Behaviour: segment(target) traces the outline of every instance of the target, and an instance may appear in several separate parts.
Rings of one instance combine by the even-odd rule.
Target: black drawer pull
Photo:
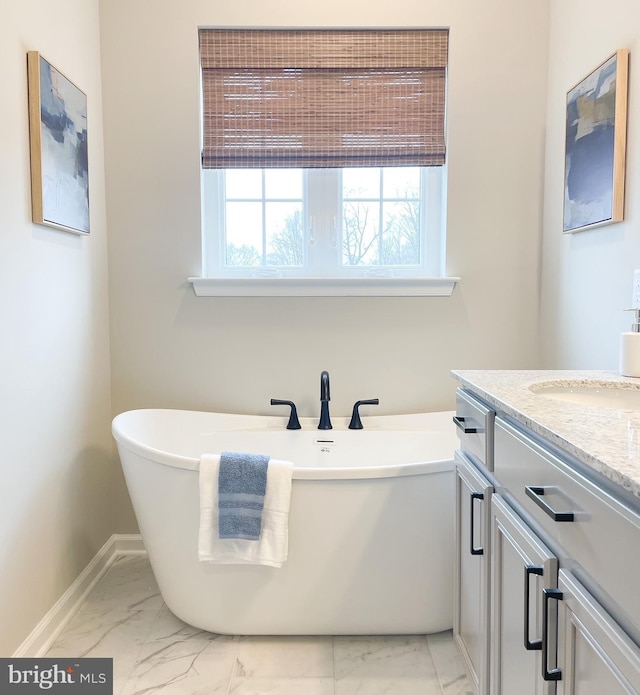
[[[539,576],[543,576],[544,569],[542,566],[526,565],[524,568],[524,646],[526,650],[542,650],[542,639],[539,638],[534,640],[529,640],[530,630],[529,599],[530,595],[530,578],[532,574]]]
[[[479,430],[475,427],[470,427],[465,424],[465,417],[459,416],[453,416],[453,421],[458,428],[462,430],[464,434],[476,434]]]
[[[548,665],[549,639],[549,612],[548,603],[550,599],[559,600],[563,600],[563,593],[558,589],[543,589],[543,607],[542,630],[542,676],[545,681],[557,681],[562,679],[562,670],[557,667],[549,670]]]
[[[543,498],[546,490],[549,489],[541,486],[525,486],[526,494],[550,517],[557,522],[570,522],[574,521],[574,512],[568,511],[555,511]]]
[[[482,493],[472,492],[470,496],[470,555],[483,555],[484,550],[482,546],[477,548],[474,545],[474,538],[475,534],[474,525],[474,500],[483,500],[484,496]]]

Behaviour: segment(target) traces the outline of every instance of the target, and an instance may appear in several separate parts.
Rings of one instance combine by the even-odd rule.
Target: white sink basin
[[[550,383],[530,386],[530,390],[537,395],[552,399],[581,405],[607,409],[632,410],[640,410],[640,388],[621,388],[619,384],[615,383],[604,385],[587,386],[583,385],[561,385]]]

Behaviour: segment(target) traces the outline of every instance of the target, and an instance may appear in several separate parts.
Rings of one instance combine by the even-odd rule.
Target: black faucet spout
[[[329,411],[330,391],[330,386],[329,375],[327,371],[323,371],[321,374],[321,378],[320,395],[321,405],[320,420],[318,425],[318,429],[325,430],[333,429],[332,428]]]
[[[320,399],[322,401],[330,401],[330,388],[329,375],[327,371],[323,371],[321,374]]]

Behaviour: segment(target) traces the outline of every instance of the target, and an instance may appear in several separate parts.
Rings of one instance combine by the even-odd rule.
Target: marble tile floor
[[[274,636],[225,636],[202,631],[185,624],[174,616],[164,605],[146,556],[126,556],[116,560],[45,655],[55,657],[112,657],[114,661],[114,695],[320,695],[471,695],[471,690],[450,631],[433,635],[280,637]]]

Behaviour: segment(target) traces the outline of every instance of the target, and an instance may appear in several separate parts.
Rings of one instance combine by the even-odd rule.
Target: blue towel
[[[245,453],[221,452],[218,482],[218,497],[219,515],[218,534],[220,539],[236,539],[259,540],[261,531],[262,517],[266,487],[269,456]]]

